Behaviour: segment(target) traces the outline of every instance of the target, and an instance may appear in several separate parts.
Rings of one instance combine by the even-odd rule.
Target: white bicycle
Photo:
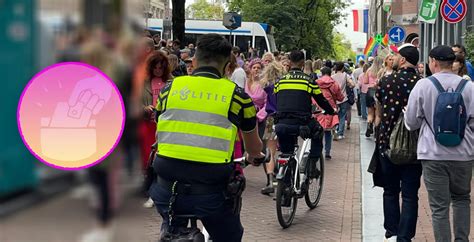
[[[298,146],[298,138],[295,138],[295,151],[290,154],[281,154],[278,159],[279,169],[277,177],[278,184],[276,194],[276,206],[278,221],[283,228],[288,228],[292,224],[296,211],[298,199],[304,197],[307,205],[310,209],[316,208],[320,200],[323,188],[324,174],[324,158],[322,154],[317,162],[309,162],[309,153],[311,145],[311,139],[304,140],[300,150]]]

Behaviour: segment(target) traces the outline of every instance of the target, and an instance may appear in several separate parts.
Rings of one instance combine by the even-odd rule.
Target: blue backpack
[[[459,145],[463,140],[467,123],[467,118],[466,109],[463,98],[461,94],[465,86],[468,81],[463,79],[455,90],[449,87],[446,91],[435,77],[431,76],[428,78],[435,86],[439,92],[435,106],[433,117],[433,128],[431,127],[425,117],[425,120],[433,133],[437,142],[442,145],[448,147],[453,147]]]

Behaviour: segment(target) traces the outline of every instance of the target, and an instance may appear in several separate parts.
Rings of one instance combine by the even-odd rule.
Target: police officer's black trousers
[[[300,125],[296,124],[288,124],[279,122],[275,127],[275,129],[278,139],[280,150],[282,153],[291,154],[295,151],[295,146],[297,143],[297,139],[300,134]],[[314,135],[311,139],[311,148],[309,156],[310,159],[314,158],[317,159],[320,157],[322,150],[323,145],[322,142],[322,136],[318,135]],[[310,133],[314,134],[318,131],[312,129]]]
[[[241,241],[243,234],[243,228],[240,219],[240,214],[234,214],[232,210],[232,205],[229,201],[225,199],[224,193],[216,193],[207,195],[194,195],[178,194],[173,208],[176,214],[181,215],[194,215],[200,219],[213,241],[218,242],[234,242]],[[172,194],[170,190],[160,185],[155,181],[151,186],[149,193],[163,219],[161,230],[162,232],[167,230],[169,225],[169,218],[168,214],[169,208],[169,201]],[[176,219],[172,221],[172,226],[177,226],[186,227],[188,221],[181,219]]]

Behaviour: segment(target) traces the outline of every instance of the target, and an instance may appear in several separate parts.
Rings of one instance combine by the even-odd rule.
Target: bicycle
[[[295,138],[295,151],[290,154],[280,154],[278,159],[277,159],[279,167],[277,178],[276,205],[277,215],[279,223],[283,228],[287,228],[291,226],[296,212],[298,198],[299,199],[304,197],[307,205],[311,210],[316,208],[321,198],[324,178],[324,157],[321,153],[320,158],[317,162],[308,162],[309,158],[309,152],[311,145],[311,139],[304,140],[300,151],[297,142],[298,138]],[[284,213],[285,208],[288,208],[288,212]],[[317,169],[319,169],[319,173],[318,175]]]

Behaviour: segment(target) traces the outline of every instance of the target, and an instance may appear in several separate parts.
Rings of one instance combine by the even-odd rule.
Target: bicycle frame
[[[281,157],[281,155],[278,159],[278,163],[283,166],[281,166],[278,173],[276,177],[278,181],[279,180],[283,179],[285,176],[288,166],[290,160],[295,159],[296,163],[295,171],[296,171],[293,178],[293,188],[294,192],[299,193],[301,184],[297,184],[298,178],[299,177],[296,177],[301,175],[299,171],[300,163],[304,158],[304,154],[309,151],[311,144],[311,139],[305,139],[302,144],[301,148],[296,144],[294,153],[291,155],[287,157]],[[304,179],[300,179],[300,183],[302,183]]]

